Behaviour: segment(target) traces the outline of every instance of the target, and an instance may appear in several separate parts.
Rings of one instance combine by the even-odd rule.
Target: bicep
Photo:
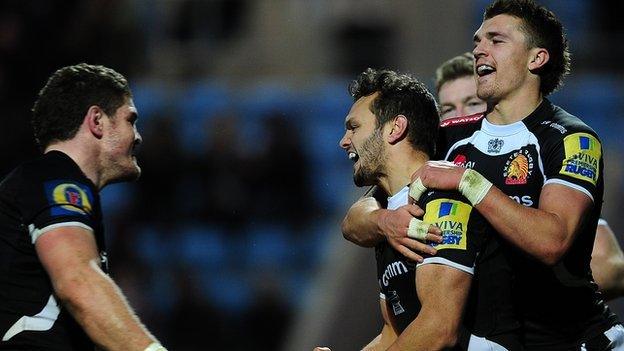
[[[63,226],[51,230],[38,237],[35,243],[36,252],[43,266],[46,270],[56,288],[58,282],[65,280],[72,279],[72,273],[82,267],[87,267],[95,262],[99,264],[97,245],[92,231],[82,227],[74,226]]]
[[[465,306],[471,283],[472,275],[466,272],[453,267],[441,264],[427,264],[423,265],[419,265],[416,271],[416,284],[418,296],[424,309],[434,311],[438,317],[449,322],[456,322],[452,324],[458,326]]]
[[[566,236],[571,237],[575,234],[581,222],[585,215],[593,207],[593,200],[585,193],[562,184],[552,183],[544,186],[540,196],[539,209],[556,216],[565,229]]]

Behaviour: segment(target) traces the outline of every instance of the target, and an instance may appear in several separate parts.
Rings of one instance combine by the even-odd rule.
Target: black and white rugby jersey
[[[377,273],[381,298],[385,299],[391,323],[396,333],[400,334],[416,317],[422,308],[416,292],[415,276],[417,268],[428,264],[440,264],[452,267],[473,276],[473,280],[459,337],[459,341],[454,350],[490,350],[493,342],[501,346],[500,350],[519,350],[520,340],[520,325],[511,302],[511,269],[499,246],[499,239],[485,220],[459,192],[429,191],[422,195],[418,203],[426,212],[421,219],[428,223],[434,223],[442,229],[443,243],[431,245],[437,248],[437,254],[433,256],[425,256],[423,263],[417,264],[406,258],[384,241],[376,246]],[[396,209],[408,203],[409,188],[406,187],[388,199],[387,209]],[[484,295],[490,291],[498,291],[496,295]],[[442,294],[445,292],[432,292]]]
[[[35,160],[19,166],[0,183],[0,350],[94,350],[94,345],[74,319],[55,297],[51,282],[37,255],[34,244],[38,237],[52,229],[64,226],[79,226],[93,231],[102,261],[102,269],[106,272],[107,266],[99,195],[96,188],[75,163],[64,153],[52,151]]]
[[[507,125],[495,125],[488,122],[481,114],[447,120],[441,124],[441,134],[438,149],[438,159],[448,160],[464,167],[475,169],[511,198],[524,206],[538,207],[542,188],[548,184],[560,184],[582,192],[593,200],[594,206],[583,220],[574,242],[568,252],[556,266],[550,267],[540,263],[508,245],[506,254],[510,257],[517,280],[514,284],[514,302],[521,313],[525,332],[525,343],[528,349],[560,350],[578,346],[574,341],[598,335],[617,322],[617,318],[603,302],[591,275],[590,262],[596,228],[602,205],[603,195],[603,161],[601,143],[596,133],[579,119],[544,99],[535,111],[521,121]]]

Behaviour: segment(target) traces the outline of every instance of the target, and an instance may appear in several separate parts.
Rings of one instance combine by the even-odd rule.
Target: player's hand
[[[327,347],[315,347],[313,351],[331,351],[331,349]]]
[[[418,178],[424,187],[425,188],[443,190],[457,190],[463,174],[466,169],[456,165],[451,162],[443,161],[428,161],[412,175],[412,182],[415,182]]]
[[[413,261],[422,262],[423,258],[420,254],[435,255],[436,250],[426,243],[434,242],[438,243],[442,242],[441,230],[434,225],[430,225],[425,236],[425,242],[421,242],[415,239],[408,237],[408,231],[411,221],[417,217],[421,216],[425,213],[420,207],[414,204],[409,204],[400,207],[395,210],[386,210],[380,215],[379,222],[379,227],[390,245],[400,253]]]

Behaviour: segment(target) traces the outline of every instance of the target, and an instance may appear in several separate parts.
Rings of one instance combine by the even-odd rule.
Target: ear
[[[99,139],[103,136],[103,119],[105,115],[104,111],[98,106],[94,105],[94,106],[89,107],[85,116],[84,122],[89,130],[95,137]]]
[[[406,136],[408,131],[409,123],[407,119],[404,115],[397,115],[394,119],[392,123],[392,128],[388,137],[388,142],[391,144],[395,144]]]
[[[543,48],[533,48],[530,53],[530,59],[528,67],[530,71],[536,70],[544,66],[549,60],[549,54],[547,50]]]

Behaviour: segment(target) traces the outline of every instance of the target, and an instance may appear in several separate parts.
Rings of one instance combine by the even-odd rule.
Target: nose
[[[347,130],[339,142],[339,146],[344,149],[348,149],[351,144],[350,132],[348,131]]]
[[[136,127],[135,126],[134,132],[135,136],[134,141],[135,145],[139,145],[142,144],[143,140],[141,135]]]
[[[485,46],[485,40],[481,40],[475,44],[475,46],[472,52],[475,60],[475,62],[478,58],[486,55]]]
[[[466,106],[463,104],[462,104],[457,107],[455,112],[455,116],[452,117],[466,116],[468,115]]]

